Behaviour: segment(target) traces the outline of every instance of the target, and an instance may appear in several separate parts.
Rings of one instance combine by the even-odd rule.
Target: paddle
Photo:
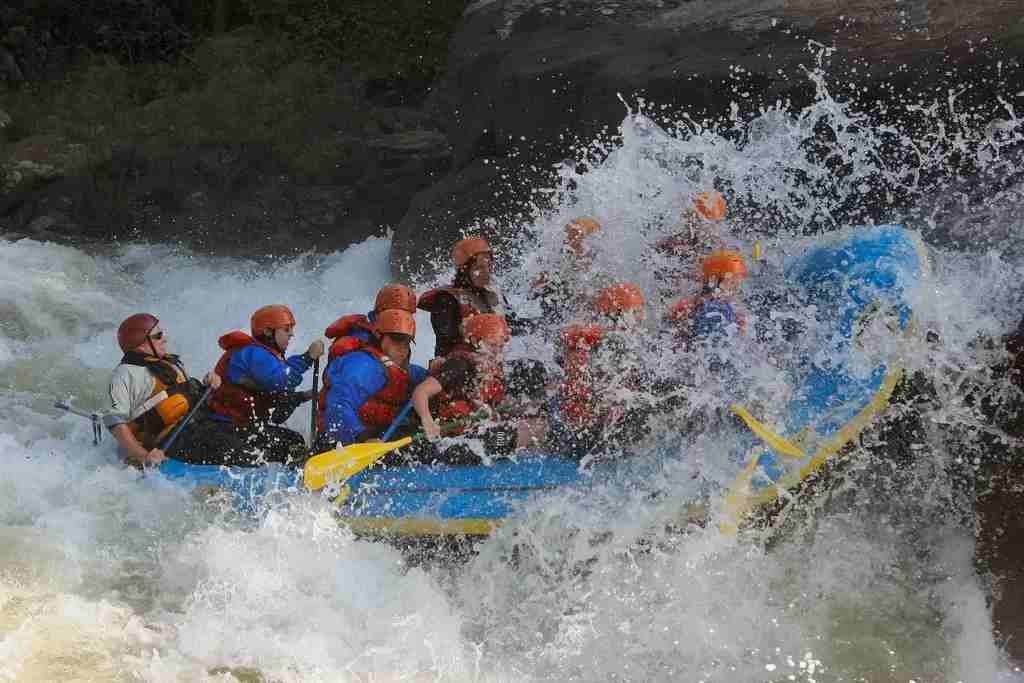
[[[318,390],[320,360],[318,356],[313,362],[312,395],[310,421],[309,443],[311,451],[315,443],[317,434],[316,427],[317,410],[319,401]]]
[[[91,420],[93,435],[93,445],[99,445],[102,440],[102,422],[103,414],[99,412],[87,412],[76,408],[72,406],[69,400],[56,400],[53,406],[72,414]]]
[[[785,456],[793,458],[806,458],[806,453],[795,444],[773,432],[765,425],[752,416],[744,407],[735,404],[730,407],[731,412],[742,420],[752,432],[773,450]]]
[[[307,488],[312,491],[319,490],[332,481],[341,481],[371,466],[390,452],[426,438],[425,434],[419,434],[414,437],[408,437],[388,442],[375,442],[352,444],[339,449],[324,452],[310,458],[305,465],[303,479]],[[442,430],[448,430],[462,426],[479,416],[473,415],[466,418],[451,421],[441,425]],[[384,436],[391,437],[395,427],[403,421],[404,417],[401,412]],[[406,413],[411,407],[411,402],[404,407],[402,412]]]
[[[384,433],[381,438],[382,441],[386,441],[391,438],[403,422],[413,407],[412,401],[410,399],[404,406],[388,428]]]
[[[341,481],[372,465],[389,453],[414,442],[412,437],[405,437],[396,441],[388,442],[359,443],[346,446],[340,450],[331,450],[317,455],[308,460],[304,468],[303,480],[307,488],[312,491],[321,489],[332,481]]]
[[[213,386],[208,386],[198,401],[188,414],[181,420],[161,447],[166,454],[183,430],[190,422],[198,411],[205,403],[214,390]]]

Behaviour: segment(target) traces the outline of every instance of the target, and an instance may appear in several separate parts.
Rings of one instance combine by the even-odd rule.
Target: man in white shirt
[[[111,404],[103,422],[110,431],[127,459],[137,465],[157,465],[168,456],[159,446],[198,402],[203,392],[202,383],[188,377],[178,357],[167,352],[168,341],[155,316],[145,313],[129,316],[118,328],[118,342],[124,356],[112,375],[109,388]],[[190,426],[174,444],[173,451],[195,453],[220,448],[222,444],[203,444],[197,429],[194,439],[189,439]],[[202,382],[214,388],[220,385],[220,377],[211,371]]]

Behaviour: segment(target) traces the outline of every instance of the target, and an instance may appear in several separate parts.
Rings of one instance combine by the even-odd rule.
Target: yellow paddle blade
[[[322,488],[331,482],[344,480],[370,466],[392,451],[412,443],[412,437],[406,437],[395,441],[379,443],[365,443],[353,444],[343,448],[324,452],[310,458],[305,465],[303,480],[308,489],[314,491]]]
[[[802,459],[806,457],[806,453],[792,442],[780,436],[772,431],[765,425],[752,416],[746,409],[738,405],[733,405],[730,409],[732,413],[738,416],[754,434],[764,442],[773,450],[785,456]]]

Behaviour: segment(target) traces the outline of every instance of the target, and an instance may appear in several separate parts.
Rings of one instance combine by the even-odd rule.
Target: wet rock
[[[19,141],[10,146],[6,156],[0,164],[0,191],[9,192],[21,186],[32,186],[55,179],[84,164],[84,148],[80,145],[71,144],[56,136],[36,135]]]
[[[445,137],[436,131],[415,128],[359,142],[358,151],[328,177],[297,179],[267,144],[207,145],[181,149],[173,157],[149,158],[143,150],[127,145],[115,149],[107,162],[81,167],[72,147],[52,138],[30,138],[17,144],[3,167],[4,186],[0,196],[0,234],[31,235],[71,243],[135,240],[177,243],[210,253],[258,258],[291,255],[309,250],[332,251],[383,232],[401,219],[412,196],[448,170],[450,154]],[[75,218],[57,227],[33,222],[56,211]]]

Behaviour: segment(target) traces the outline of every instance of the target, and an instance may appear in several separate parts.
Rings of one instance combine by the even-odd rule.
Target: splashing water
[[[700,495],[697,473],[714,482],[726,478],[718,436],[687,431],[695,413],[722,402],[726,388],[710,372],[700,375],[688,405],[651,425],[645,448],[682,452],[635,482],[609,481],[585,493],[560,494],[530,503],[465,565],[410,568],[396,549],[356,539],[335,523],[325,502],[296,493],[273,497],[257,519],[239,517],[224,500],[202,498],[118,464],[110,439],[93,449],[87,423],[48,408],[53,396],[73,396],[82,407],[101,409],[109,370],[117,361],[112,332],[119,319],[138,310],[154,311],[192,374],[202,374],[218,358],[217,336],[247,324],[250,311],[271,301],[289,304],[298,318],[295,346],[305,345],[340,314],[371,309],[373,294],[387,279],[387,239],[373,239],[325,258],[311,256],[269,266],[139,244],[106,256],[26,240],[0,243],[4,287],[0,291],[0,446],[5,466],[0,501],[0,680],[401,680],[988,681],[1013,678],[995,641],[964,520],[972,514],[949,472],[984,455],[950,434],[981,421],[963,388],[981,380],[1000,354],[978,348],[979,337],[997,337],[1016,323],[1017,243],[965,253],[929,248],[930,272],[909,295],[919,332],[933,331],[938,344],[868,333],[865,351],[926,375],[936,393],[912,460],[886,461],[883,436],[865,436],[864,451],[838,488],[784,537],[764,546],[725,538],[712,528],[668,533],[684,502]],[[980,123],[957,116],[955,100],[908,110],[921,124],[913,136],[897,125],[879,126],[830,97],[822,71],[812,71],[817,101],[795,114],[780,104],[721,128],[684,119],[659,123],[642,111],[630,112],[616,139],[594,142],[561,171],[554,209],[541,212],[501,281],[515,306],[529,314],[528,288],[539,273],[561,267],[563,223],[590,214],[603,224],[581,287],[589,292],[612,280],[633,280],[650,296],[645,332],[654,341],[648,360],[665,377],[701,366],[702,352],[678,353],[655,337],[662,306],[693,287],[685,276],[663,279],[676,264],[653,252],[694,193],[716,186],[730,198],[730,216],[715,238],[748,254],[753,239],[763,240],[769,265],[748,280],[748,294],[776,283],[780,265],[822,231],[866,220],[878,197],[893,197],[888,222],[930,213],[930,198],[953,187],[948,167],[1006,160],[1022,129],[1008,104],[1003,117]],[[783,372],[808,354],[829,354],[812,315],[797,308],[777,311],[805,326],[799,343],[765,342],[735,351],[742,393],[768,410],[791,390]],[[1019,215],[985,213],[972,219],[991,234],[1022,235]],[[518,341],[512,354],[552,360],[550,333]],[[425,363],[433,350],[429,320],[421,315],[415,360]],[[290,424],[303,431],[309,416],[302,408]],[[582,304],[569,317],[586,317]]]

